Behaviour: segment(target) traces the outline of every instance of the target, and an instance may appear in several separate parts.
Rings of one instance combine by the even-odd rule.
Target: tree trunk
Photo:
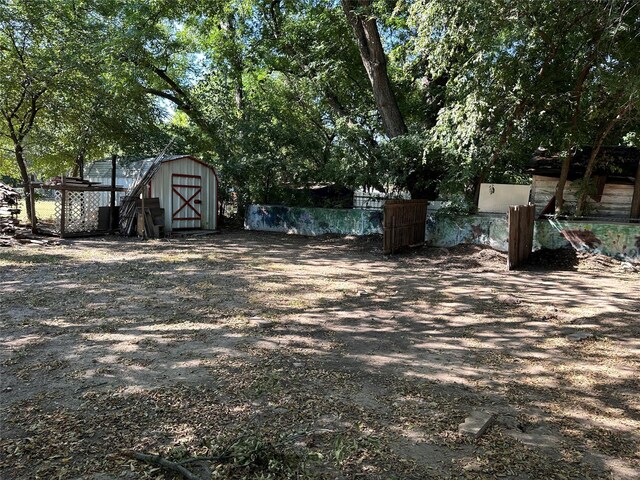
[[[244,67],[242,56],[238,49],[234,49],[233,55],[231,56],[230,61],[233,71],[234,93],[236,107],[242,119],[245,118],[243,73]],[[238,44],[236,22],[233,11],[227,15],[226,21],[222,26],[222,30],[227,30],[227,38],[236,45]]]
[[[597,138],[596,143],[593,147],[582,182],[589,182],[597,163],[597,158],[605,139],[618,121],[624,117],[632,108],[633,104],[629,102],[619,109],[615,117],[609,121],[604,130],[600,132]],[[575,216],[582,216],[585,207],[588,194],[587,189],[583,188],[579,195],[577,202]]]
[[[264,204],[267,205],[269,204],[269,198],[271,183],[271,178],[269,174],[267,174],[267,179],[266,177],[264,196],[263,195],[264,200]]]
[[[348,21],[351,26],[355,36],[363,64],[371,84],[378,112],[381,116],[385,131],[389,138],[394,138],[403,135],[408,131],[391,86],[390,80],[388,76],[386,59],[375,18],[372,16],[370,0],[341,0],[342,6]],[[357,12],[358,8],[363,12]]]
[[[33,128],[36,117],[41,107],[38,103],[39,99],[44,95],[47,90],[46,88],[33,92],[25,85],[19,100],[15,106],[11,109],[0,108],[0,113],[5,120],[8,128],[8,135],[13,144],[15,158],[18,165],[23,183],[24,192],[27,216],[32,225],[32,228],[35,228],[36,217],[32,207],[31,190],[31,181],[24,156],[24,142],[27,137]],[[21,115],[18,113],[22,108],[26,108],[26,112]]]
[[[591,153],[583,179],[583,187],[579,194],[576,206],[575,215],[577,217],[582,217],[585,209],[588,190],[587,185],[591,178],[596,162],[597,157],[600,151],[604,137],[597,140],[596,145],[593,146]]]
[[[24,151],[22,146],[19,142],[14,145],[14,153],[20,172],[23,183],[25,202],[26,210],[28,219],[33,225],[34,217],[31,207],[31,196],[30,192],[31,180],[29,176],[24,155]]]
[[[556,186],[555,197],[555,209],[556,215],[559,215],[564,205],[564,190],[568,176],[572,159],[578,146],[573,144],[578,128],[578,124],[581,111],[581,101],[586,80],[593,68],[597,57],[598,49],[603,30],[601,29],[593,33],[592,40],[592,48],[590,53],[577,78],[572,95],[575,106],[571,121],[571,128],[568,136],[567,151],[567,155],[563,160],[559,182]]]
[[[73,178],[74,177],[79,177],[83,179],[84,179],[84,155],[85,154],[81,153],[76,156],[72,173]]]
[[[242,75],[240,74],[236,79],[234,88],[235,92],[235,99],[236,107],[240,113],[240,115],[244,118],[245,114],[244,109],[244,91],[243,86]]]
[[[564,204],[564,191],[568,177],[569,172],[571,163],[575,154],[575,148],[571,147],[568,151],[567,154],[564,158],[562,163],[560,176],[555,190],[555,210],[556,216],[560,214]]]

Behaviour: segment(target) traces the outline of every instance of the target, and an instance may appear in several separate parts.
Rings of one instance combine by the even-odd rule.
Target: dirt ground
[[[131,451],[157,454],[201,478],[389,478],[636,479],[640,468],[640,275],[624,271],[622,266],[581,259],[514,272],[505,271],[505,255],[485,248],[422,249],[389,258],[381,255],[381,238],[308,238],[237,231],[189,239],[146,241],[106,238],[65,241],[58,246],[22,246],[0,250],[0,477],[4,479],[52,479],[181,478],[175,474],[131,457]],[[459,432],[458,427],[472,411],[494,414],[493,425],[479,440]],[[569,335],[580,331],[593,336],[575,341]]]

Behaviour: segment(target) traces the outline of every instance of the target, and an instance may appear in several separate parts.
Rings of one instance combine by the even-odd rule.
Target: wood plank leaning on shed
[[[137,208],[136,201],[140,199],[140,196],[158,170],[160,169],[162,158],[161,156],[155,159],[142,178],[137,180],[133,187],[128,191],[128,195],[122,199],[120,214],[120,234],[127,236],[131,236],[135,233],[137,221]]]

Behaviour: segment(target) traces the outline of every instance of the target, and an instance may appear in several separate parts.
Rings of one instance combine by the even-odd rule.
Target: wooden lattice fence
[[[386,200],[384,207],[383,232],[383,250],[384,254],[394,253],[401,248],[422,245],[425,240],[425,235],[427,206],[428,202],[425,200]]]

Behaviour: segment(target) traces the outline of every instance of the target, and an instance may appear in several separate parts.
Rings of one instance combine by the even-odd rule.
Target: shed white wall
[[[587,216],[595,216],[629,218],[630,214],[634,188],[633,185],[605,184],[601,202],[596,202],[590,199],[589,204],[592,210],[587,212]],[[556,177],[535,176],[533,178],[532,195],[533,201],[536,205],[536,213],[539,214],[544,208],[555,194],[555,190],[558,180]],[[573,182],[568,181],[565,187],[564,195],[566,203],[575,207],[577,200],[577,194]]]
[[[163,162],[151,181],[151,197],[160,197],[160,207],[165,209],[165,230],[168,232],[174,229],[172,218],[172,174],[201,175],[202,192],[200,197],[201,203],[201,221],[192,220],[180,222],[180,228],[187,228],[213,230],[217,229],[217,180],[214,171],[210,168],[190,158],[182,158]]]

